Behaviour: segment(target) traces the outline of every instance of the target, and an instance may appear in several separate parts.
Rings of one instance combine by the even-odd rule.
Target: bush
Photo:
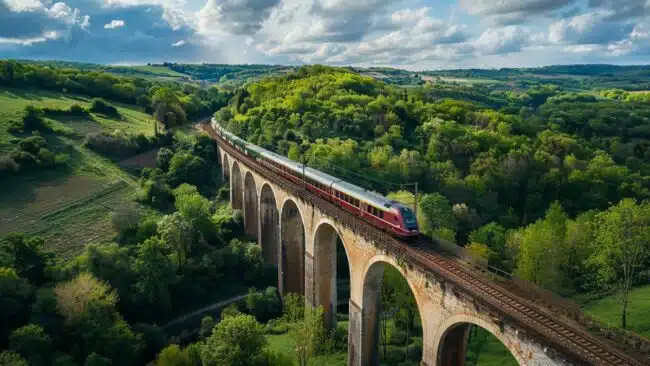
[[[99,98],[92,99],[92,104],[90,110],[91,112],[96,113],[101,113],[107,115],[115,116],[119,116],[119,112],[118,112],[117,108],[110,104]]]
[[[90,133],[86,135],[85,141],[85,145],[91,149],[99,153],[115,160],[123,159],[147,151],[156,146],[157,142],[155,139],[151,139],[141,134],[136,135],[132,134],[127,134],[117,130],[111,133],[106,132]]]
[[[69,109],[69,113],[73,115],[80,116],[87,116],[89,113],[89,111],[85,108],[77,104],[73,104]]]
[[[269,287],[262,293],[257,293],[254,289],[250,289],[246,301],[246,305],[249,313],[253,315],[261,322],[265,322],[280,315],[281,311],[281,303],[277,293],[277,289],[273,287]]]
[[[28,362],[19,355],[17,353],[9,351],[4,351],[0,353],[0,365],[5,366],[28,366]]]
[[[24,125],[22,121],[11,121],[9,124],[8,128],[7,126],[7,131],[10,133],[19,133],[23,131],[24,127]]]
[[[25,131],[41,130],[45,128],[45,122],[43,118],[43,111],[35,106],[29,105],[25,109],[22,119],[24,132]]]
[[[41,148],[38,154],[38,158],[43,166],[48,167],[54,167],[56,164],[56,158],[54,154],[47,149],[45,148]]]
[[[388,364],[397,364],[404,361],[406,357],[406,354],[404,349],[400,347],[392,346],[388,346],[387,349],[386,355],[386,359],[382,361]],[[380,353],[383,358],[383,351],[382,349]]]
[[[393,329],[393,331],[390,340],[390,344],[399,346],[403,346],[405,344],[406,340],[406,332],[400,329]]]
[[[409,360],[420,360],[422,357],[422,345],[420,344],[409,345],[408,350]]]
[[[22,170],[30,170],[39,165],[38,159],[33,155],[27,152],[19,150],[16,150],[11,153],[10,157],[18,164],[21,166]]]
[[[67,165],[70,159],[70,155],[63,153],[59,154],[58,153],[55,157],[55,164],[59,166]]]
[[[0,155],[0,176],[16,173],[20,170],[20,165],[11,157],[6,155],[2,155],[1,157]]]
[[[19,141],[18,146],[20,149],[33,155],[38,155],[40,149],[45,148],[47,144],[44,138],[40,136],[32,136],[23,139]]]
[[[288,326],[287,324],[271,322],[271,321],[265,326],[264,331],[266,334],[277,335],[286,334],[289,330]]]
[[[235,303],[233,303],[223,309],[222,310],[220,315],[222,320],[223,319],[229,317],[236,316],[242,313],[240,312],[238,305]]]

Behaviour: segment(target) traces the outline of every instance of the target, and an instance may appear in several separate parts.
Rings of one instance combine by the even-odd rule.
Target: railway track
[[[405,261],[410,265],[439,281],[453,284],[455,289],[465,293],[478,304],[497,316],[505,322],[511,323],[542,343],[558,351],[571,363],[581,365],[628,365],[641,366],[649,364],[648,360],[627,349],[598,338],[579,326],[564,323],[551,313],[546,311],[500,286],[472,272],[456,261],[436,253],[432,248],[436,246],[431,239],[421,236],[411,245],[399,240],[385,232],[374,227],[362,219],[338,207],[326,200],[279,176],[244,153],[228,144],[207,124],[202,127],[206,133],[219,142],[219,147],[247,165],[252,170],[296,196],[319,207],[324,213],[333,217],[345,225],[354,229],[358,234],[375,243],[377,247]]]

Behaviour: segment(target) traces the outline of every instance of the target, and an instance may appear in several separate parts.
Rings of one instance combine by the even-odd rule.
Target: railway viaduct
[[[331,327],[336,325],[337,283],[337,248],[343,248],[348,262],[350,283],[348,341],[348,365],[379,365],[379,298],[384,270],[388,265],[396,268],[405,278],[416,300],[423,330],[423,349],[421,365],[463,366],[470,324],[480,326],[498,338],[521,365],[641,365],[646,363],[630,356],[620,348],[590,334],[579,326],[559,319],[552,313],[474,274],[453,261],[428,250],[410,247],[323,200],[310,194],[301,187],[280,177],[219,138],[206,124],[203,129],[217,141],[223,175],[230,184],[231,206],[243,212],[246,232],[260,243],[264,259],[278,265],[278,287],[281,294],[296,293],[304,295],[307,306],[323,305],[326,325]]]

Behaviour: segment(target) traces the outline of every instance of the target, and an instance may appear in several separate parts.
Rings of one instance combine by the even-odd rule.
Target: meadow
[[[92,113],[90,118],[70,117],[66,116],[46,119],[56,133],[41,133],[53,153],[64,153],[70,156],[67,170],[44,170],[25,174],[12,178],[10,182],[0,182],[0,236],[12,232],[23,232],[46,237],[47,246],[61,258],[69,258],[80,253],[86,244],[109,242],[116,234],[108,219],[111,210],[121,205],[133,204],[137,185],[137,179],[120,167],[152,160],[150,155],[143,159],[134,156],[128,164],[116,163],[82,145],[86,133],[118,130],[133,133],[153,134],[152,117],[139,108],[113,103],[118,109],[120,117],[113,117]],[[37,90],[24,90],[1,88],[0,93],[0,153],[7,153],[12,150],[16,139],[23,136],[15,136],[6,131],[12,121],[19,120],[26,106],[57,108],[66,109],[75,103],[88,108],[92,99],[81,96]],[[145,209],[136,205],[139,210]]]
[[[650,285],[645,285],[631,290],[629,296],[627,319],[630,330],[646,338],[650,339]],[[620,327],[621,321],[621,295],[615,294],[603,298],[586,303],[583,307],[589,314],[593,315],[602,321],[613,326]]]

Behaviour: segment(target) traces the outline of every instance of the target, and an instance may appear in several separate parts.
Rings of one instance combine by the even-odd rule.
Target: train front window
[[[404,219],[405,227],[410,230],[415,229],[417,229],[417,223],[416,218],[411,209],[404,207],[400,207],[400,209],[403,219]]]

